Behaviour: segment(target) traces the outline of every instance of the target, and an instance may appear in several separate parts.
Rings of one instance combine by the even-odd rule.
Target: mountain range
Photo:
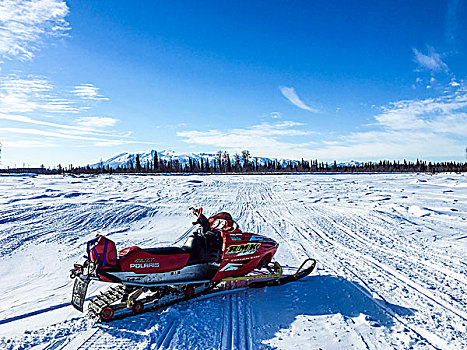
[[[128,167],[130,163],[136,164],[136,156],[139,155],[141,165],[145,166],[148,162],[152,162],[154,158],[155,150],[151,150],[142,152],[132,153],[124,152],[101,162],[90,165],[94,168],[101,166],[113,168],[122,167]],[[180,153],[169,150],[156,151],[159,159],[165,161],[174,161],[178,160],[179,163],[184,165],[188,163],[190,159],[200,162],[202,158],[204,162],[209,161],[210,166],[213,166],[218,157],[216,153]],[[290,163],[294,164],[298,164],[300,160],[278,158],[258,157],[252,156],[250,158],[250,162],[254,163],[258,162],[259,165],[263,165],[269,162],[276,162],[282,166],[284,166]],[[340,163],[337,166],[350,166],[354,165],[357,166],[361,164],[360,162],[352,161]],[[233,165],[235,162],[234,155],[230,153],[230,159]],[[242,159],[240,154],[241,163]]]

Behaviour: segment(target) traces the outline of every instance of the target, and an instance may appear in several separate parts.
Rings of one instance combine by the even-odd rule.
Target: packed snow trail
[[[326,349],[462,349],[467,347],[467,283],[465,253],[467,246],[467,178],[463,175],[388,174],[382,175],[195,176],[72,176],[0,177],[0,348],[15,349],[36,347],[40,349],[178,349],[182,348],[221,349],[321,348]],[[74,262],[81,262],[85,243],[97,233],[109,235],[120,248],[136,244],[143,247],[180,245],[189,233],[191,218],[187,210],[192,205],[203,207],[208,214],[229,211],[243,230],[264,234],[280,243],[275,258],[284,265],[296,267],[307,257],[317,258],[319,266],[313,275],[298,282],[276,287],[233,291],[188,301],[156,311],[98,326],[68,305],[72,287],[68,272]],[[103,282],[90,285],[89,296],[108,286]]]

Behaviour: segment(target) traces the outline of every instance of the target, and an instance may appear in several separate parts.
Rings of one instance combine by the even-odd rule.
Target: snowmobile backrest
[[[112,240],[98,234],[97,238],[87,242],[87,252],[89,260],[102,266],[106,266],[117,265],[117,252],[115,244]]]
[[[190,235],[184,244],[183,249],[188,252],[189,252],[190,256],[188,263],[189,265],[207,262],[209,261],[209,257],[208,253],[206,235]]]

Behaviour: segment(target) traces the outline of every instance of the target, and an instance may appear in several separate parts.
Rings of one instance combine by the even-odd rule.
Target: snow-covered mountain
[[[127,152],[119,154],[106,160],[101,163],[92,164],[91,167],[96,168],[100,166],[115,168],[120,167],[126,167],[130,165],[131,160],[135,166],[136,162],[136,156],[139,155],[141,165],[145,166],[148,162],[152,162],[154,158],[155,150],[133,153],[129,153]],[[163,150],[158,152],[157,150],[158,158],[165,161],[176,160],[182,165],[186,165],[189,161],[189,159],[200,162],[202,160],[204,162],[209,161],[210,166],[213,166],[218,157],[216,153],[180,153],[169,150]],[[299,160],[279,158],[258,157],[252,156],[249,160],[255,164],[257,160],[259,165],[263,165],[269,162],[276,162],[282,166],[285,166],[290,163],[295,164],[299,164]],[[361,166],[361,162],[350,160],[352,161],[338,163],[337,166]],[[234,154],[230,154],[230,159],[232,164],[235,164]],[[334,164],[328,163],[329,168]]]
[[[136,161],[136,156],[139,155],[141,165],[143,166],[147,164],[147,162],[152,162],[154,158],[155,150],[151,150],[142,152],[132,153],[125,152],[110,158],[102,162],[102,166],[114,168],[128,166],[131,160],[135,165]],[[157,150],[158,158],[165,161],[173,161],[178,160],[180,164],[184,165],[188,163],[190,159],[200,162],[202,158],[205,163],[207,159],[212,167],[217,158],[217,154],[211,153],[180,153],[169,150],[163,150],[158,152]],[[254,163],[258,160],[258,164],[263,165],[270,161],[276,161],[283,166],[289,163],[296,164],[300,161],[296,160],[261,157],[251,157],[250,161]],[[230,154],[230,159],[233,165],[235,161],[234,154]],[[101,166],[100,162],[92,165],[90,166],[94,168]]]

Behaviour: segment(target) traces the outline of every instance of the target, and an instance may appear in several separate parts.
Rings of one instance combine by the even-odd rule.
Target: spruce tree
[[[138,153],[136,156],[136,169],[139,173],[141,170],[141,168],[140,157]]]
[[[154,171],[157,171],[159,167],[159,163],[158,154],[156,150],[154,150],[153,161]]]

